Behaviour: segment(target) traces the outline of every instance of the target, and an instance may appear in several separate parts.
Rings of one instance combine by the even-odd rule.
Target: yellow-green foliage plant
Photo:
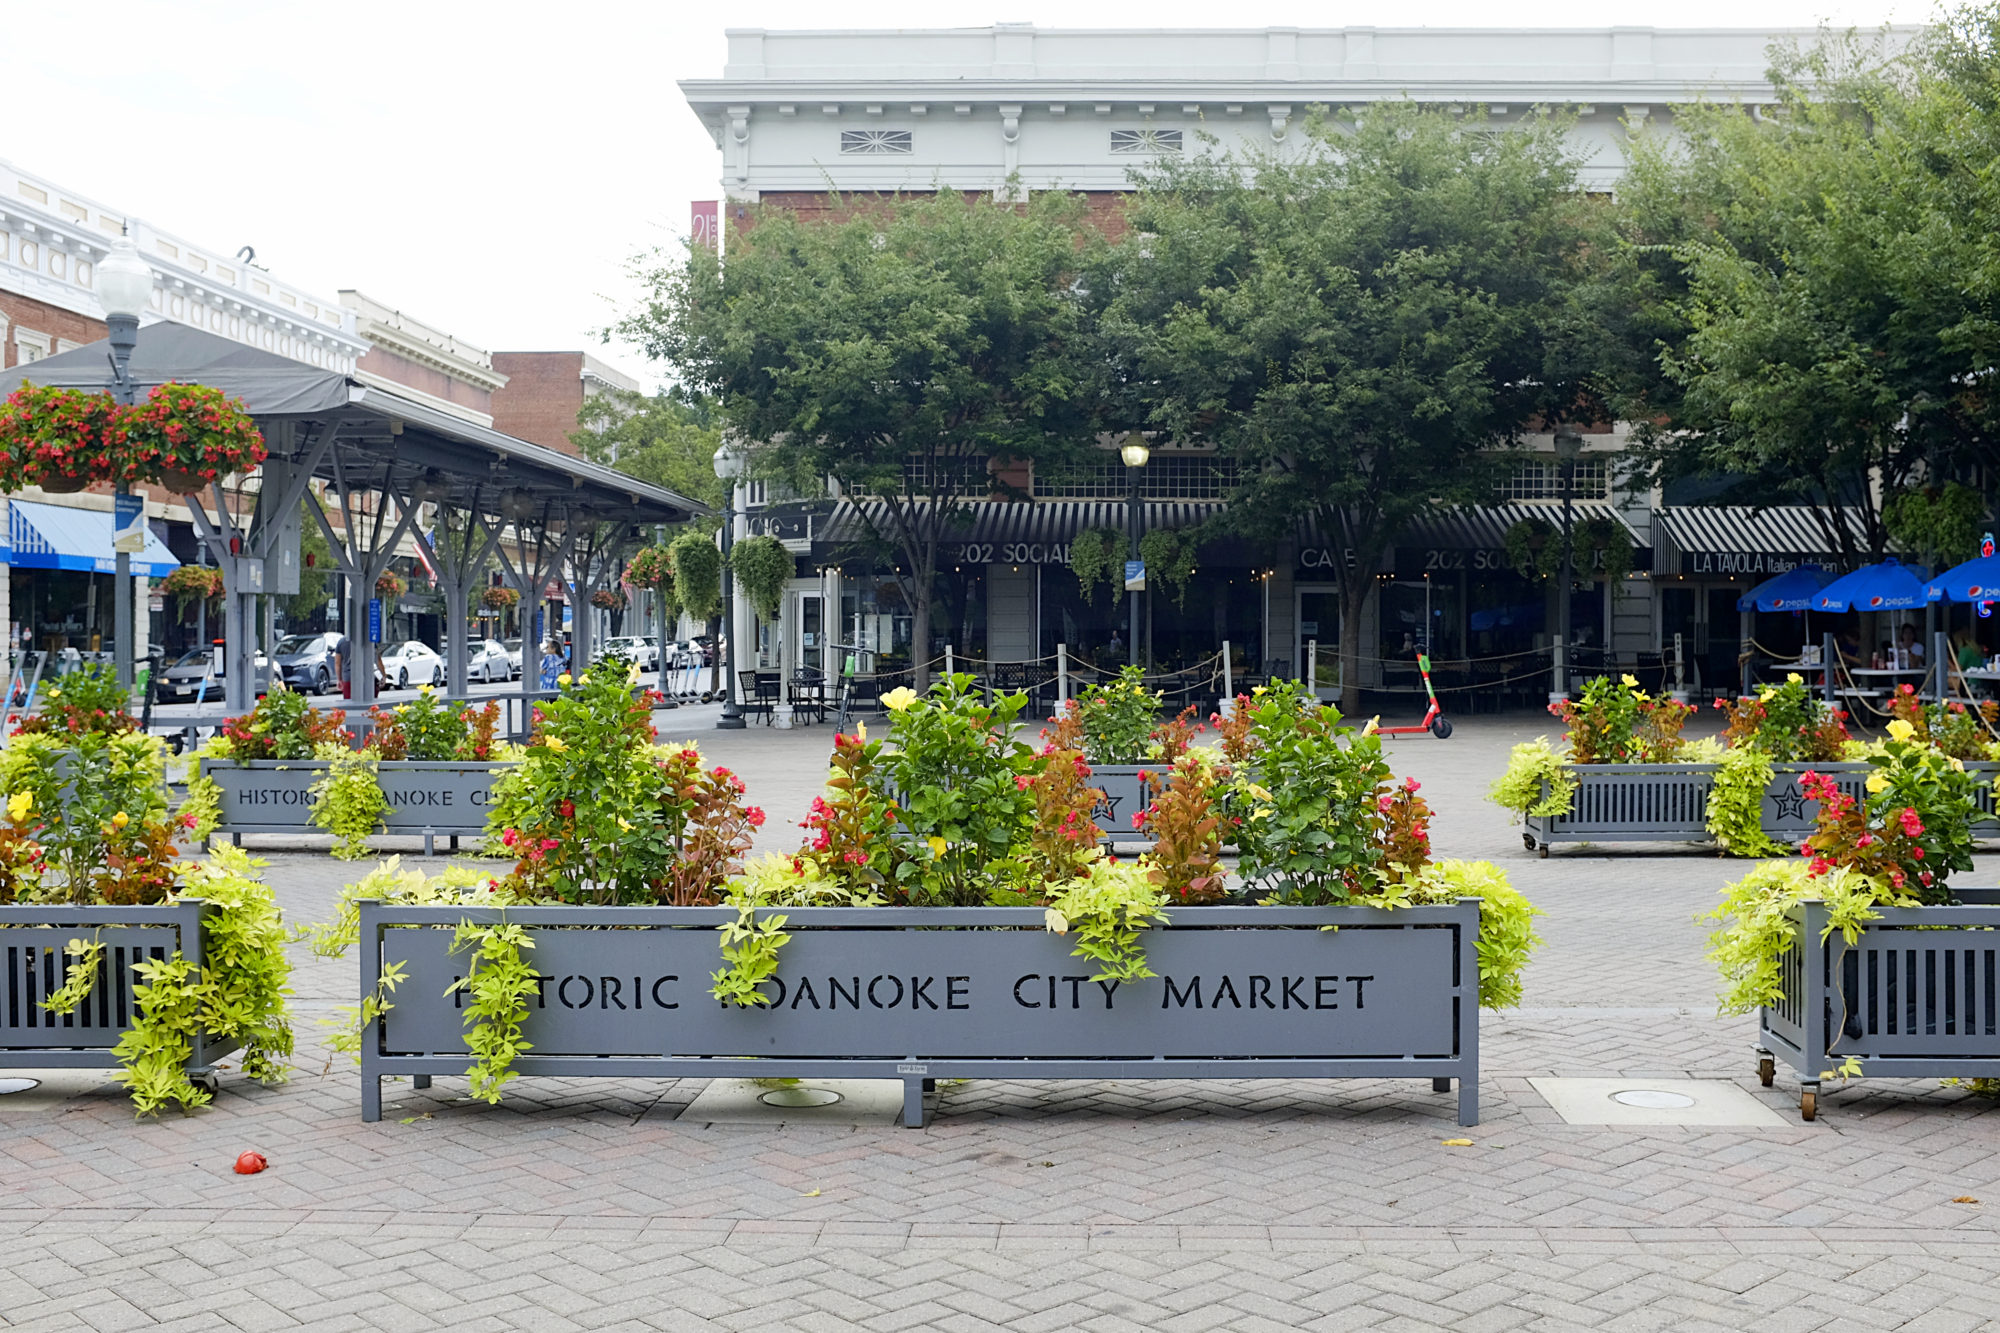
[[[1489,798],[1503,807],[1525,816],[1545,817],[1566,815],[1570,812],[1572,798],[1578,784],[1568,771],[1567,761],[1545,736],[1513,746],[1505,773],[1489,787]]]

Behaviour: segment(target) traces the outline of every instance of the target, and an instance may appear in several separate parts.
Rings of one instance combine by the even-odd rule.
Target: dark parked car
[[[278,643],[274,659],[286,685],[299,690],[319,694],[329,693],[339,688],[339,673],[335,651],[339,636],[332,634],[311,634],[307,635],[288,635]]]

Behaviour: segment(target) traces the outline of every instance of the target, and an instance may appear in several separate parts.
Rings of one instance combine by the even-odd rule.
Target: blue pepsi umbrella
[[[1799,565],[1758,585],[1740,597],[1737,604],[1737,610],[1778,611],[1798,611],[1810,609],[1814,604],[1813,597],[1833,579],[1834,575],[1813,565]]]
[[[1811,609],[1834,611],[1885,611],[1923,608],[1929,599],[1925,590],[1927,571],[1920,567],[1902,565],[1893,558],[1856,570],[1833,581],[1812,598]]]
[[[1926,592],[1931,601],[1946,600],[1957,602],[1985,602],[2000,601],[2000,554],[1975,558],[1945,571],[1926,585]]]

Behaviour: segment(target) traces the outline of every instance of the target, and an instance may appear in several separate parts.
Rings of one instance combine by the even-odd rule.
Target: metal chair
[[[742,670],[737,673],[738,679],[739,706],[746,717],[761,714],[764,718],[766,725],[770,725],[775,709],[777,698],[775,674],[758,672],[753,670]],[[767,695],[765,685],[768,676],[770,688]]]

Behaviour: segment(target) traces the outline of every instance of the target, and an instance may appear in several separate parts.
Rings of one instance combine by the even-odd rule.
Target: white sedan
[[[641,636],[621,636],[607,639],[603,645],[599,656],[617,656],[623,660],[637,664],[643,672],[657,670],[659,663],[659,647],[655,640]]]
[[[384,676],[392,688],[407,688],[414,684],[443,685],[445,677],[444,660],[426,644],[416,641],[402,641],[391,646],[383,652],[380,661]]]
[[[466,678],[468,682],[508,681],[512,678],[514,671],[508,649],[496,639],[470,640],[467,646]]]

